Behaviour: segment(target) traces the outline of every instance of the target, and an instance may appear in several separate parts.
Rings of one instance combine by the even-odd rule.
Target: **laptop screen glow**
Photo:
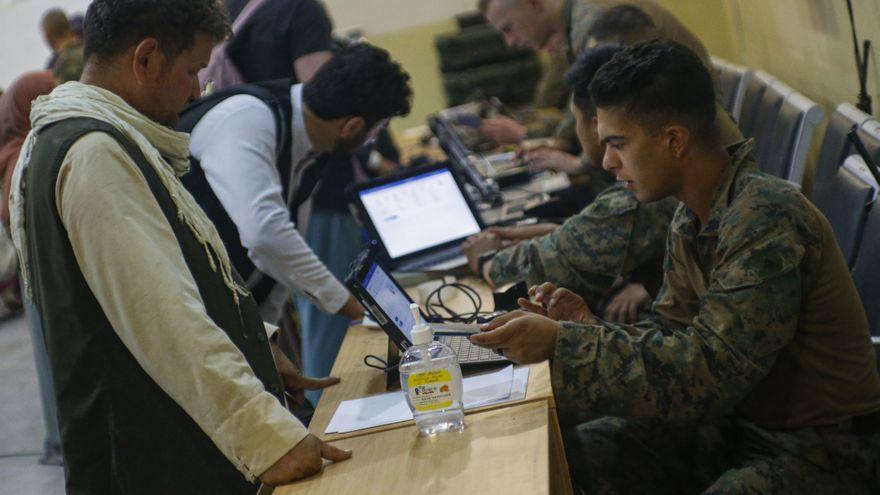
[[[408,340],[412,343],[411,331],[415,323],[410,308],[410,302],[406,295],[402,293],[387,273],[378,265],[378,264],[374,262],[361,284],[390,319],[406,336]]]
[[[359,193],[362,202],[391,258],[394,259],[478,233],[480,228],[450,170],[442,169],[373,188],[364,190]]]

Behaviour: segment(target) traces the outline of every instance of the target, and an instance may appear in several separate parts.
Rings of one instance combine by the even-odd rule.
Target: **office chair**
[[[773,131],[786,98],[794,92],[793,88],[777,80],[768,85],[758,105],[751,136],[755,139],[755,157],[762,170],[767,171],[764,167],[768,166],[770,153],[774,146],[772,139]]]
[[[753,137],[756,118],[759,112],[759,108],[764,94],[768,86],[775,81],[774,77],[767,73],[759,70],[753,73],[748,79],[744,81],[745,87],[739,118],[737,122],[744,136],[749,137]]]
[[[763,155],[758,157],[759,164],[764,171],[785,179],[797,185],[802,185],[807,156],[812,143],[816,128],[822,121],[824,117],[824,112],[821,107],[801,94],[793,91],[785,98],[779,111],[775,123],[769,133],[769,138],[764,140]],[[765,95],[774,89],[772,86]]]
[[[731,63],[723,59],[716,57],[712,57],[712,62],[718,79],[720,95],[719,93],[719,100],[723,108],[731,115],[735,122],[739,122],[741,114],[745,92],[749,80],[755,72],[751,69]]]
[[[862,158],[856,154],[846,158],[843,166],[839,167],[835,174],[827,180],[826,186],[814,193],[813,202],[829,221],[848,266],[853,267],[864,227],[869,206],[875,198],[877,186]]]
[[[859,127],[872,118],[849,103],[841,103],[830,115],[818,156],[814,186],[814,192],[819,193],[828,179],[835,174],[837,170],[843,163],[846,157],[854,152],[846,134],[854,127]]]
[[[873,344],[878,355],[878,367],[880,367],[880,209],[876,202],[869,208],[861,242],[852,272],[852,276],[863,303],[868,319]]]

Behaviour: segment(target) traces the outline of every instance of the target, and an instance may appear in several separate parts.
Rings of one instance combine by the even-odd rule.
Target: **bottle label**
[[[453,406],[453,393],[452,378],[448,370],[441,369],[412,374],[408,378],[408,393],[411,403],[417,412],[426,412],[444,409]]]

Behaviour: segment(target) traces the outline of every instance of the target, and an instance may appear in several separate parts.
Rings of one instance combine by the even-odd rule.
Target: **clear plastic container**
[[[453,350],[444,344],[433,340],[433,333],[428,325],[422,322],[418,310],[418,306],[414,305],[414,315],[416,324],[413,329],[413,345],[409,347],[403,355],[400,362],[400,371],[401,385],[421,435],[428,436],[447,431],[461,431],[464,427],[462,374],[457,357]]]

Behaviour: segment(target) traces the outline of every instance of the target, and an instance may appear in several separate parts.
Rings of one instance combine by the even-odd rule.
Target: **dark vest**
[[[269,392],[283,402],[282,389],[255,300],[242,296],[238,306],[220,274],[212,270],[202,245],[177,216],[177,209],[164,186],[137,146],[111,126],[93,119],[80,118],[63,121],[40,130],[26,173],[26,199],[27,244],[34,301],[42,319],[44,336],[52,365],[67,483],[68,495],[141,494],[253,494],[256,489],[220,452],[189,415],[149,377],[118,337],[81,272],[56,207],[55,189],[61,163],[73,143],[85,134],[97,131],[111,135],[138,165],[172,229],[210,317],[235,344]]]
[[[282,196],[287,199],[290,193],[291,155],[292,142],[290,126],[292,121],[292,110],[290,98],[291,79],[282,79],[272,81],[232,86],[195,101],[182,112],[177,130],[189,133],[208,112],[221,102],[232,96],[245,94],[257,97],[269,107],[273,114],[276,126],[276,166],[281,182]],[[182,179],[183,184],[191,193],[216,226],[229,254],[232,264],[243,277],[257,302],[262,304],[276,283],[274,279],[262,273],[254,266],[241,242],[238,230],[212,189],[198,160],[190,156],[191,170]],[[312,166],[304,174],[299,187],[290,203],[291,218],[296,220],[297,209],[309,196],[320,178],[319,167]],[[225,166],[241,166],[241,164],[229,163]]]

